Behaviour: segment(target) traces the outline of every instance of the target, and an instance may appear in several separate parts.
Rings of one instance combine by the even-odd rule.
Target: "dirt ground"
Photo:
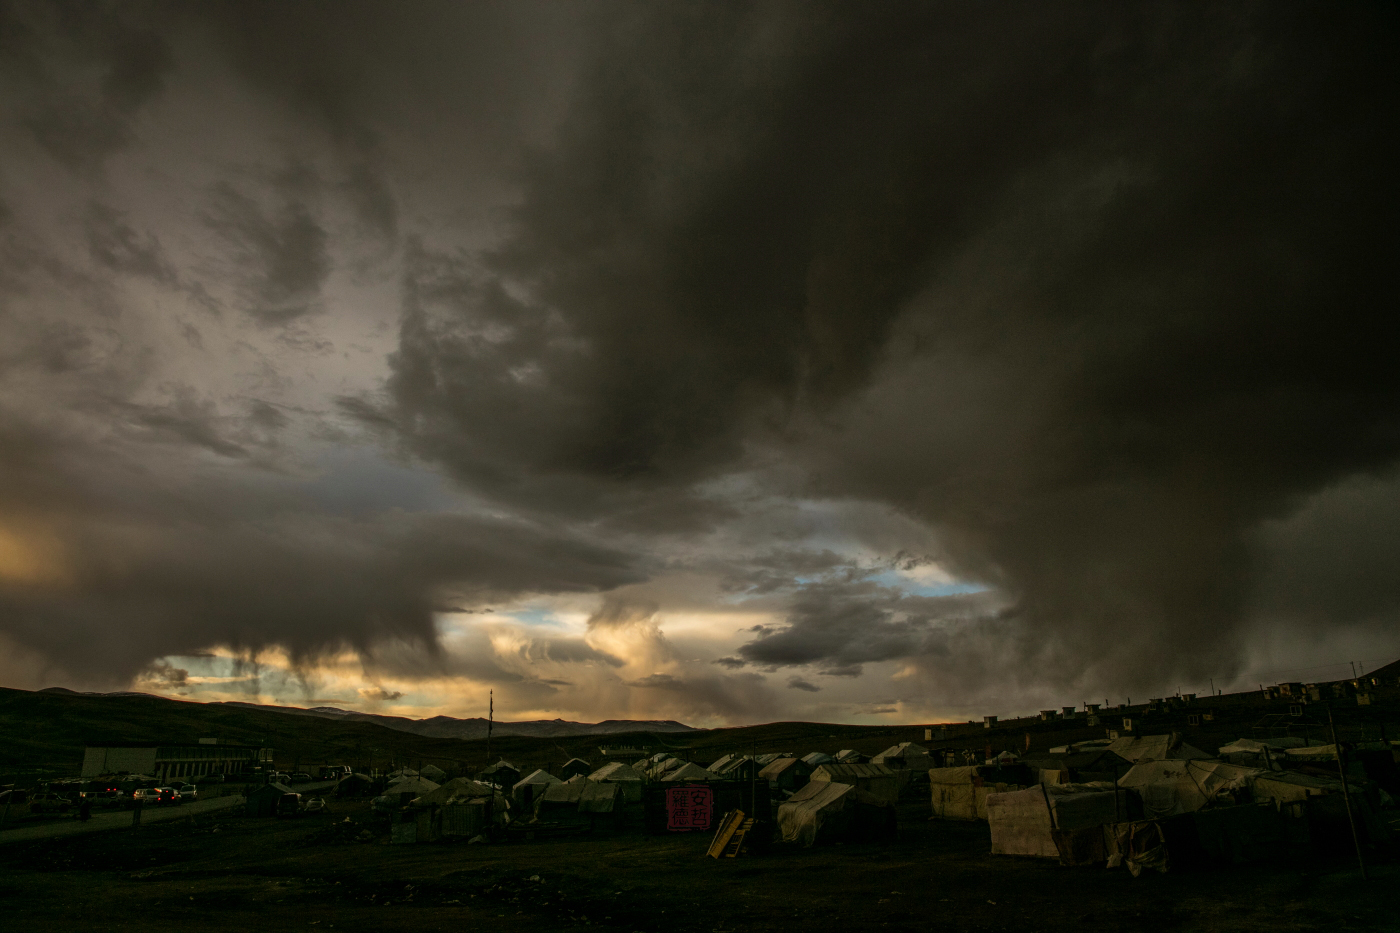
[[[1375,864],[1368,883],[1346,864],[1299,863],[1132,877],[1124,870],[1063,868],[1051,862],[990,856],[986,825],[928,821],[926,807],[905,806],[898,840],[894,844],[775,850],[761,857],[716,861],[703,857],[709,834],[650,836],[635,832],[487,845],[449,844],[390,846],[362,803],[334,803],[328,815],[291,820],[251,819],[229,810],[164,824],[0,847],[0,915],[7,933],[90,930],[310,931],[568,931],[588,929],[681,933],[844,930],[1055,931],[1065,930],[1232,931],[1400,930],[1399,864]]]

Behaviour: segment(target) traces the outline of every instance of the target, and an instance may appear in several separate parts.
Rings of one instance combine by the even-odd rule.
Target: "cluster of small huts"
[[[1022,757],[1006,752],[972,763],[904,741],[872,757],[849,749],[836,753],[727,755],[705,766],[661,752],[632,762],[610,761],[597,768],[575,757],[552,774],[541,769],[525,774],[504,759],[470,778],[449,779],[437,769],[395,772],[373,800],[375,809],[391,817],[395,842],[423,842],[455,837],[482,841],[509,833],[545,837],[598,827],[640,824],[650,831],[708,830],[736,808],[758,818],[772,837],[797,845],[891,839],[897,826],[896,805],[928,795],[933,820],[987,822],[994,854],[1050,858],[1069,865],[1108,864],[1139,872],[1199,858],[1240,862],[1291,848],[1348,841],[1352,822],[1366,841],[1385,842],[1389,831],[1381,816],[1400,780],[1390,746],[1355,751],[1344,786],[1335,747],[1297,738],[1236,741],[1210,754],[1171,734],[1081,742]],[[362,775],[349,775],[339,783],[342,796],[365,793]]]

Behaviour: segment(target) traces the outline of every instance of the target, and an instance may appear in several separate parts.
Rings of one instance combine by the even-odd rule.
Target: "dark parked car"
[[[296,772],[291,775],[290,780],[293,783],[308,783],[312,781],[312,778],[310,774],[305,772]]]
[[[175,787],[163,787],[143,788],[136,790],[133,796],[133,802],[139,802],[145,805],[177,805],[181,803],[181,795]]]

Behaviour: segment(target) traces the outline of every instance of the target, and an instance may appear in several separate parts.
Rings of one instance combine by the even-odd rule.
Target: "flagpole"
[[[487,767],[489,768],[491,764],[491,743],[493,727],[494,713],[494,705],[493,690],[489,690],[488,730],[487,756],[488,758]]]

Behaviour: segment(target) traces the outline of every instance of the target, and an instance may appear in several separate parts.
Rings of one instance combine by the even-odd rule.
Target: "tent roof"
[[[271,788],[279,794],[295,793],[291,788],[278,782],[269,782],[268,784],[262,785],[252,791],[249,792],[248,796],[261,793],[263,794],[267,793],[266,788]]]
[[[770,763],[760,771],[759,777],[770,780],[775,779],[783,773],[798,765],[807,766],[805,762],[797,758],[787,757],[778,759]]]
[[[813,767],[834,761],[831,756],[821,752],[813,752],[801,757],[801,760]]]
[[[1163,760],[1206,759],[1212,756],[1184,742],[1178,733],[1136,737],[1123,737],[1112,741],[1107,748],[1130,762],[1136,762],[1142,759]]]
[[[409,777],[390,783],[384,794],[396,794],[411,793],[417,795],[426,794],[438,789],[440,785],[423,777]]]
[[[713,780],[718,776],[694,763],[685,763],[680,767],[664,774],[660,779],[665,782],[698,781],[706,781]]]
[[[558,778],[541,769],[537,769],[524,777],[513,786],[520,787],[524,785],[533,785],[562,783]]]
[[[895,777],[894,772],[883,764],[838,763],[823,764],[815,769],[813,775],[815,779],[819,775],[825,776],[829,781],[853,780],[886,777]]]
[[[912,742],[906,741],[897,744],[880,752],[877,758],[887,758],[926,757],[930,754],[927,749]]]
[[[417,799],[420,804],[446,805],[455,800],[466,798],[495,797],[498,793],[494,787],[468,778],[455,778],[432,790],[421,794]],[[395,788],[391,787],[388,792],[396,792]]]
[[[639,782],[643,780],[642,776],[629,765],[618,762],[610,762],[587,776],[588,780],[594,782]]]

